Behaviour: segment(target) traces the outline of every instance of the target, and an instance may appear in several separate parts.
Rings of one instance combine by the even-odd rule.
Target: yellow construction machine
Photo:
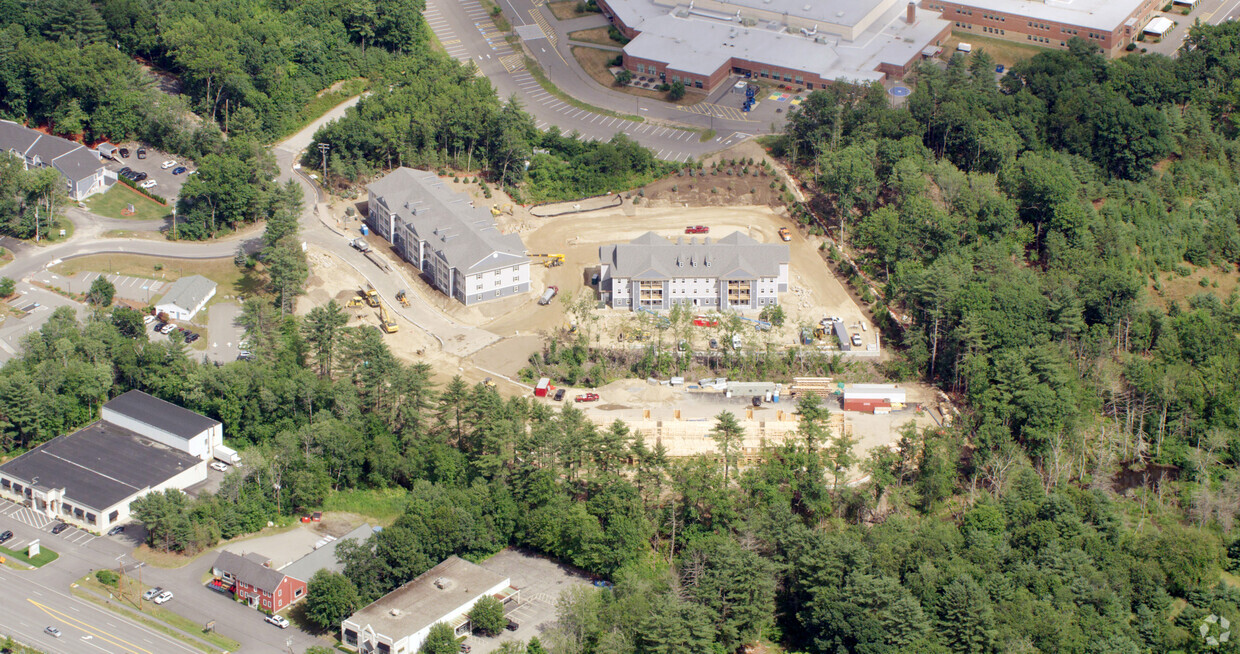
[[[397,293],[395,297],[401,303],[403,307],[409,307],[410,303],[407,297],[406,291],[402,289],[402,290]]]
[[[386,333],[390,334],[398,332],[398,325],[387,309],[386,304],[380,302],[380,317],[382,330]]]
[[[544,266],[548,268],[563,265],[565,262],[565,254],[551,253],[549,254],[530,254],[526,256],[534,258],[542,258]]]
[[[491,212],[493,216],[497,217],[502,214],[506,213],[512,216],[513,209],[513,205],[509,204],[502,207],[498,204],[493,204],[491,207]]]
[[[372,307],[380,307],[380,297],[378,293],[371,284],[367,284],[367,288],[364,292],[366,303]]]
[[[363,298],[359,295],[354,295],[347,303],[347,308],[359,308],[363,306],[364,302]]]

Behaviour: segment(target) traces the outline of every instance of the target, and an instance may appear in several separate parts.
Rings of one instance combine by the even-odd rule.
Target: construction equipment
[[[393,317],[389,313],[385,303],[379,303],[380,313],[380,317],[382,330],[386,333],[390,334],[398,332],[398,326]]]
[[[508,204],[501,208],[501,206],[497,204],[493,204],[490,209],[493,216],[497,217],[502,214],[506,213],[512,216],[513,208],[513,204]]]
[[[395,296],[398,301],[406,308],[410,306],[410,303],[407,297],[406,291],[402,288]]]
[[[380,307],[381,305],[379,294],[371,284],[367,284],[367,287],[364,292],[366,304],[372,307]]]
[[[753,323],[756,330],[761,331],[769,331],[772,327],[770,322],[762,320],[757,320],[743,316],[738,316],[741,320]]]
[[[369,252],[370,248],[368,244],[364,239],[359,237],[354,239],[350,241],[350,245],[355,249],[363,253]]]
[[[527,256],[534,258],[539,258],[543,259],[543,265],[548,268],[563,265],[565,262],[565,254],[552,253],[550,254],[528,254]]]
[[[347,308],[359,308],[363,306],[364,302],[363,298],[356,295],[349,299],[347,304]]]
[[[644,306],[639,306],[637,310],[640,313],[645,313],[651,315],[657,322],[659,327],[671,327],[671,322],[669,318],[658,313]]]
[[[813,336],[815,340],[822,340],[827,338],[827,329],[821,326],[816,326],[813,331]]]
[[[492,379],[491,377],[486,377],[483,382],[485,387],[494,388],[496,387],[496,383]]]

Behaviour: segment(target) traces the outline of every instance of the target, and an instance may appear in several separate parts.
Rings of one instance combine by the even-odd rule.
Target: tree
[[[295,238],[287,236],[275,245],[264,250],[264,261],[268,269],[269,276],[268,283],[269,287],[276,297],[276,303],[282,314],[291,312],[296,296],[304,293],[304,287],[309,274],[309,269],[305,254]]]
[[[143,314],[135,309],[123,306],[117,306],[112,311],[111,317],[113,325],[121,336],[132,339],[145,338],[146,332]]]
[[[87,295],[87,301],[92,304],[98,307],[108,307],[112,304],[116,290],[114,284],[101,275],[95,278]]]
[[[319,369],[319,376],[330,377],[333,370],[333,354],[341,335],[341,330],[347,325],[348,317],[334,300],[330,300],[327,304],[313,308],[306,316],[301,330],[315,355]]]
[[[419,651],[423,654],[458,654],[460,648],[451,626],[441,622],[432,625],[425,641]]]
[[[623,69],[616,76],[616,82],[621,86],[626,86],[634,79],[634,75],[629,69]]]
[[[990,599],[982,588],[969,576],[960,576],[945,587],[940,602],[941,609],[939,627],[948,646],[954,651],[964,653],[981,653],[995,651],[995,640],[994,617]]]
[[[504,616],[503,604],[495,598],[489,595],[481,598],[476,602],[469,612],[469,617],[472,627],[488,636],[494,636],[503,632],[507,622]]]
[[[316,572],[307,584],[306,608],[306,616],[312,623],[325,630],[333,629],[339,626],[341,620],[350,615],[359,607],[360,602],[356,587],[347,577],[340,573],[323,569]]]
[[[683,98],[686,92],[686,88],[683,82],[679,81],[675,81],[671,85],[668,91],[667,96],[668,100],[674,102]]]
[[[743,445],[744,431],[731,412],[723,411],[715,417],[717,422],[711,433],[723,462],[723,484],[727,487],[729,476],[729,471],[737,468],[740,452]]]
[[[8,277],[0,278],[0,297],[6,298],[12,296],[16,290],[14,280]]]

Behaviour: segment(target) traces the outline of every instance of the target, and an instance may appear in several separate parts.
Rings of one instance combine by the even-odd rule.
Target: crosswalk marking
[[[677,110],[701,115],[712,116],[723,119],[748,122],[757,122],[749,118],[747,114],[735,108],[706,102],[702,102],[692,105],[676,105]]]

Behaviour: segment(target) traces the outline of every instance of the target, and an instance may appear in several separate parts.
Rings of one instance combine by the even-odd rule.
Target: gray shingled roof
[[[470,274],[519,265],[527,261],[524,244],[518,234],[501,234],[489,209],[471,206],[467,196],[453,192],[431,172],[402,167],[395,170],[367,187],[372,201],[381,204],[412,228],[416,237],[443,254],[449,265],[466,274]]]
[[[252,559],[249,555],[241,556],[225,550],[221,552],[213,565],[213,569],[228,573],[240,581],[253,586],[269,593],[274,593],[286,575],[281,572],[265,566]]]
[[[75,182],[89,177],[97,172],[103,165],[94,152],[81,144],[58,137],[46,135],[13,122],[0,120],[0,150],[13,150],[25,157],[38,157],[42,165],[54,167],[67,178]]]
[[[5,120],[0,120],[0,149],[7,151],[12,150],[23,156],[42,134],[13,122]]]
[[[191,438],[212,427],[222,423],[195,412],[165,401],[138,390],[131,390],[106,403],[105,408],[143,423],[157,428],[185,439]]]
[[[673,278],[698,278],[755,279],[761,277],[778,277],[781,264],[790,263],[790,251],[786,244],[763,244],[737,231],[713,242],[709,237],[702,240],[679,238],[673,242],[652,232],[648,232],[628,243],[600,247],[600,261],[612,267],[611,277],[616,278],[659,280]]]
[[[188,311],[198,306],[216,287],[216,283],[200,275],[179,278],[157,304],[172,304]]]
[[[142,490],[159,485],[176,475],[202,462],[198,458],[163,445],[128,430],[106,422],[98,421],[70,434],[58,437],[0,466],[0,472],[31,484],[37,476],[39,487],[64,488],[67,501],[75,506],[88,506],[101,511]]]

